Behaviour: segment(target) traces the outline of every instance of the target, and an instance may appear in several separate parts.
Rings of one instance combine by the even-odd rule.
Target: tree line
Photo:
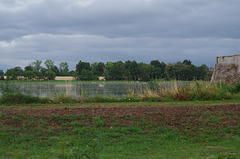
[[[23,80],[51,80],[55,79],[55,76],[73,76],[80,80],[97,80],[99,76],[103,76],[107,80],[127,80],[131,81],[133,80],[148,81],[152,79],[175,80],[182,80],[186,81],[197,80],[210,80],[212,73],[206,65],[204,64],[198,67],[192,64],[191,60],[185,60],[182,62],[171,63],[167,64],[158,60],[153,60],[148,64],[142,62],[138,63],[139,62],[129,60],[124,62],[122,61],[102,63],[104,62],[96,62],[92,63],[80,61],[76,64],[76,70],[69,71],[69,67],[67,62],[61,62],[57,67],[54,61],[48,59],[44,63],[40,60],[33,61],[23,69],[19,66],[7,70],[5,73],[0,69],[0,80],[4,80],[4,74],[10,80],[19,80],[19,77],[24,77]],[[44,64],[45,67],[41,66]]]

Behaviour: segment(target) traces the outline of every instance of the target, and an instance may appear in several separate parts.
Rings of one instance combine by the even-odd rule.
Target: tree
[[[16,68],[9,69],[6,71],[6,75],[7,75],[9,79],[13,80],[17,80],[19,76],[24,76],[24,72],[21,67],[14,67]]]
[[[33,69],[34,71],[33,66],[29,65],[25,67],[24,70],[25,71],[33,71]]]
[[[139,68],[141,71],[140,76],[139,74],[139,79],[143,81],[150,81],[151,77],[152,79],[152,74],[154,66],[143,63],[139,63]]]
[[[190,60],[186,60],[186,58],[183,62],[183,64],[190,65],[192,65],[192,62]]]
[[[55,72],[54,72],[51,70],[47,70],[45,73],[46,78],[49,80],[54,80],[56,75]]]
[[[0,70],[0,80],[4,80],[4,71],[2,70]]]
[[[165,76],[164,72],[165,70],[166,64],[164,62],[160,63],[159,60],[154,60],[150,62],[150,65],[154,67],[152,69],[153,73],[152,74],[153,78],[157,79],[164,78]]]
[[[31,80],[36,77],[36,75],[35,71],[32,70],[34,70],[33,66],[29,65],[25,67],[24,70],[24,77],[27,79]]]
[[[102,76],[104,72],[105,66],[105,64],[101,62],[97,63],[98,62],[95,62],[91,64],[91,67],[93,71],[93,74],[97,76]]]
[[[57,76],[61,75],[60,74],[60,72],[57,66],[53,65],[52,69],[49,70],[52,70],[55,74]]]
[[[64,76],[68,75],[69,70],[68,67],[68,63],[66,62],[61,62],[59,65],[59,69],[60,75]]]
[[[199,67],[197,69],[198,74],[197,79],[200,80],[210,80],[211,77],[207,76],[209,75],[209,68],[204,64]]]
[[[125,69],[126,67],[125,75],[127,76],[128,80],[138,80],[139,76],[139,75],[141,71],[138,66],[138,64],[135,60],[133,61],[129,61],[129,60],[125,62]]]
[[[94,79],[93,72],[89,70],[83,69],[81,75],[79,75],[79,79],[82,80],[93,80]]]
[[[79,62],[76,66],[76,71],[78,75],[81,75],[83,70],[85,69],[86,70],[90,71],[91,69],[90,63],[86,62],[79,61]]]
[[[32,68],[33,66],[33,71],[38,72],[40,72],[42,61],[38,60],[34,61],[31,63]]]
[[[53,69],[54,65],[54,61],[53,61],[49,59],[47,59],[44,63],[47,69],[49,70]]]
[[[35,78],[36,74],[35,75],[34,71],[24,71],[24,77],[29,80],[31,80]]]
[[[119,62],[112,63],[112,66],[108,68],[108,74],[110,79],[113,80],[122,80],[124,79],[124,75],[125,65],[122,61],[117,61]]]

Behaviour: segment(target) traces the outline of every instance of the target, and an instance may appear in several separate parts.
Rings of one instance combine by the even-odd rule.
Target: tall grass
[[[163,86],[159,84],[154,86],[149,87],[142,92],[144,93],[138,93],[142,91],[138,91],[130,90],[130,91],[129,95],[135,97],[141,97],[142,100],[151,100],[155,99],[156,101],[160,101],[166,99],[166,98],[170,99],[183,101],[200,100],[214,100],[227,99],[231,99],[233,94],[239,92],[240,88],[240,82],[238,85],[234,86],[229,86],[223,83],[217,84],[213,84],[202,82],[196,82],[184,85],[182,85],[178,86],[176,81],[172,84],[174,85],[167,86]]]
[[[47,98],[33,97],[25,95],[19,93],[19,89],[16,94],[16,87],[12,84],[5,84],[1,86],[2,96],[0,99],[0,104],[9,104],[13,103],[13,104],[36,103],[62,103],[60,104],[67,103],[98,103],[121,102],[157,102],[173,100],[178,101],[184,101],[207,100],[216,100],[229,99],[233,98],[234,94],[240,92],[240,83],[234,86],[227,85],[223,83],[215,84],[208,83],[204,82],[193,82],[191,83],[178,85],[177,80],[171,84],[167,85],[165,84],[151,82],[147,88],[138,87],[130,86],[128,89],[128,94],[124,97],[116,97],[112,96],[108,97],[101,95],[97,95],[93,97],[87,96],[83,89],[79,90],[81,92],[75,93],[79,95],[74,98],[71,94],[71,90],[66,89],[65,91],[60,92],[56,92],[51,99]]]

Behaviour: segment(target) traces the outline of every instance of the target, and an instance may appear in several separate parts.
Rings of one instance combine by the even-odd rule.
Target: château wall
[[[233,56],[228,56],[216,57],[216,63],[214,71],[212,77],[211,82],[225,82],[225,83],[233,85],[239,82],[240,80],[240,55],[231,55]]]

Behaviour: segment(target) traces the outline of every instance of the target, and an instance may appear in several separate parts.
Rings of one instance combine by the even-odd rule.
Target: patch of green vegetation
[[[214,125],[210,128],[206,127],[202,124],[203,131],[192,125],[184,131],[160,126],[146,118],[138,118],[132,115],[116,116],[88,116],[84,115],[72,116],[24,116],[18,115],[12,116],[2,115],[0,118],[0,136],[1,140],[0,145],[0,158],[58,158],[112,158],[154,158],[158,159],[165,158],[198,158],[239,157],[240,139],[238,131],[240,126],[238,123],[238,129],[234,127],[227,127],[223,129],[217,130]],[[206,121],[221,124],[223,118],[206,113]],[[129,121],[127,125],[122,123],[122,120]]]
[[[10,83],[6,82],[7,83],[1,84],[1,91],[3,95],[0,98],[0,105],[17,105],[29,103],[30,104],[38,103],[39,104],[60,104],[82,103],[80,104],[87,103],[122,103],[145,102],[162,102],[160,103],[169,102],[173,103],[175,102],[179,103],[181,101],[185,102],[186,101],[192,101],[193,103],[197,103],[200,101],[218,101],[220,102],[238,100],[240,99],[239,97],[240,83],[234,86],[230,86],[223,83],[217,84],[210,84],[202,82],[198,82],[187,85],[179,86],[178,87],[176,81],[172,88],[161,88],[160,85],[155,87],[151,89],[151,86],[147,89],[143,91],[137,90],[129,90],[129,94],[124,97],[106,97],[102,95],[97,95],[93,97],[88,97],[83,94],[78,97],[74,98],[70,95],[66,93],[56,93],[53,99],[36,97],[31,96],[22,94],[21,92],[14,83]]]

